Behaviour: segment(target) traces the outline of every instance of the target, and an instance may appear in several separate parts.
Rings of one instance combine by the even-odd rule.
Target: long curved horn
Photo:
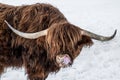
[[[104,36],[98,35],[94,33],[84,30],[83,30],[82,34],[85,35],[86,35],[92,38],[93,39],[99,40],[102,41],[108,41],[114,38],[117,32],[117,30],[115,30],[113,35],[109,36]]]
[[[35,39],[40,37],[43,36],[47,35],[48,29],[38,32],[32,33],[26,33],[19,31],[14,28],[5,20],[5,22],[12,31],[18,35],[25,38],[30,39]]]

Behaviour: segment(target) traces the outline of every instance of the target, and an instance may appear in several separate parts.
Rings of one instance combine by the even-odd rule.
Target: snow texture
[[[93,32],[99,34],[108,36],[112,34],[116,28],[118,31],[116,36],[113,40],[106,42],[102,42],[94,40],[94,44],[91,48],[87,47],[83,48],[83,49],[81,53],[76,59],[74,62],[73,66],[69,68],[62,69],[56,74],[50,74],[47,79],[48,80],[120,80],[120,0],[0,0],[1,3],[4,3],[14,5],[32,4],[35,3],[49,3],[60,9],[58,10],[60,10],[66,17],[71,23],[81,27],[82,28]],[[25,75],[25,72],[24,68],[18,69],[14,69],[8,68],[5,73],[1,76],[1,80],[27,80],[27,75]]]

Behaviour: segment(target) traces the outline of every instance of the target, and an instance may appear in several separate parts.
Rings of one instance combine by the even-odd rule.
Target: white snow
[[[105,35],[107,36],[112,34],[116,28],[118,31],[116,37],[112,40],[108,42],[102,42],[94,40],[94,44],[92,47],[88,48],[89,47],[83,49],[81,53],[76,59],[74,62],[73,66],[69,68],[62,69],[56,74],[50,74],[47,80],[120,80],[120,0],[0,0],[1,3],[11,4],[14,5],[31,4],[40,2],[44,3],[48,3],[52,4],[58,8],[67,18],[70,22],[82,28],[93,32],[98,34]],[[10,68],[2,75],[0,80],[27,80],[27,75],[25,75],[25,73],[24,69],[21,69],[13,70]]]

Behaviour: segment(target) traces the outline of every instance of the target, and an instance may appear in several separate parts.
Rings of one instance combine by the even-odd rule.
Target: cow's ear
[[[82,35],[81,40],[77,42],[79,43],[76,45],[82,46],[80,45],[85,46],[91,46],[93,43],[92,39],[88,36]]]

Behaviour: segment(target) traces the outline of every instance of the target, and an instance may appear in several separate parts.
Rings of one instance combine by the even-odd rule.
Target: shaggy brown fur
[[[49,73],[59,71],[60,67],[57,64],[55,59],[56,55],[60,54],[64,54],[66,53],[71,57],[72,61],[78,56],[81,50],[84,45],[91,45],[92,43],[91,39],[90,37],[81,35],[81,29],[69,23],[62,13],[56,8],[48,4],[42,4],[36,3],[38,4],[19,6],[12,6],[4,4],[0,4],[0,74],[2,74],[3,73],[5,68],[9,67],[13,67],[18,68],[24,66],[29,79],[32,80],[45,80],[47,77]],[[12,32],[9,28],[4,22],[4,20],[6,20],[15,28],[23,32],[35,32],[40,31],[45,29],[50,28],[48,32],[47,36],[39,37],[41,38],[31,40],[23,38],[19,36]]]

